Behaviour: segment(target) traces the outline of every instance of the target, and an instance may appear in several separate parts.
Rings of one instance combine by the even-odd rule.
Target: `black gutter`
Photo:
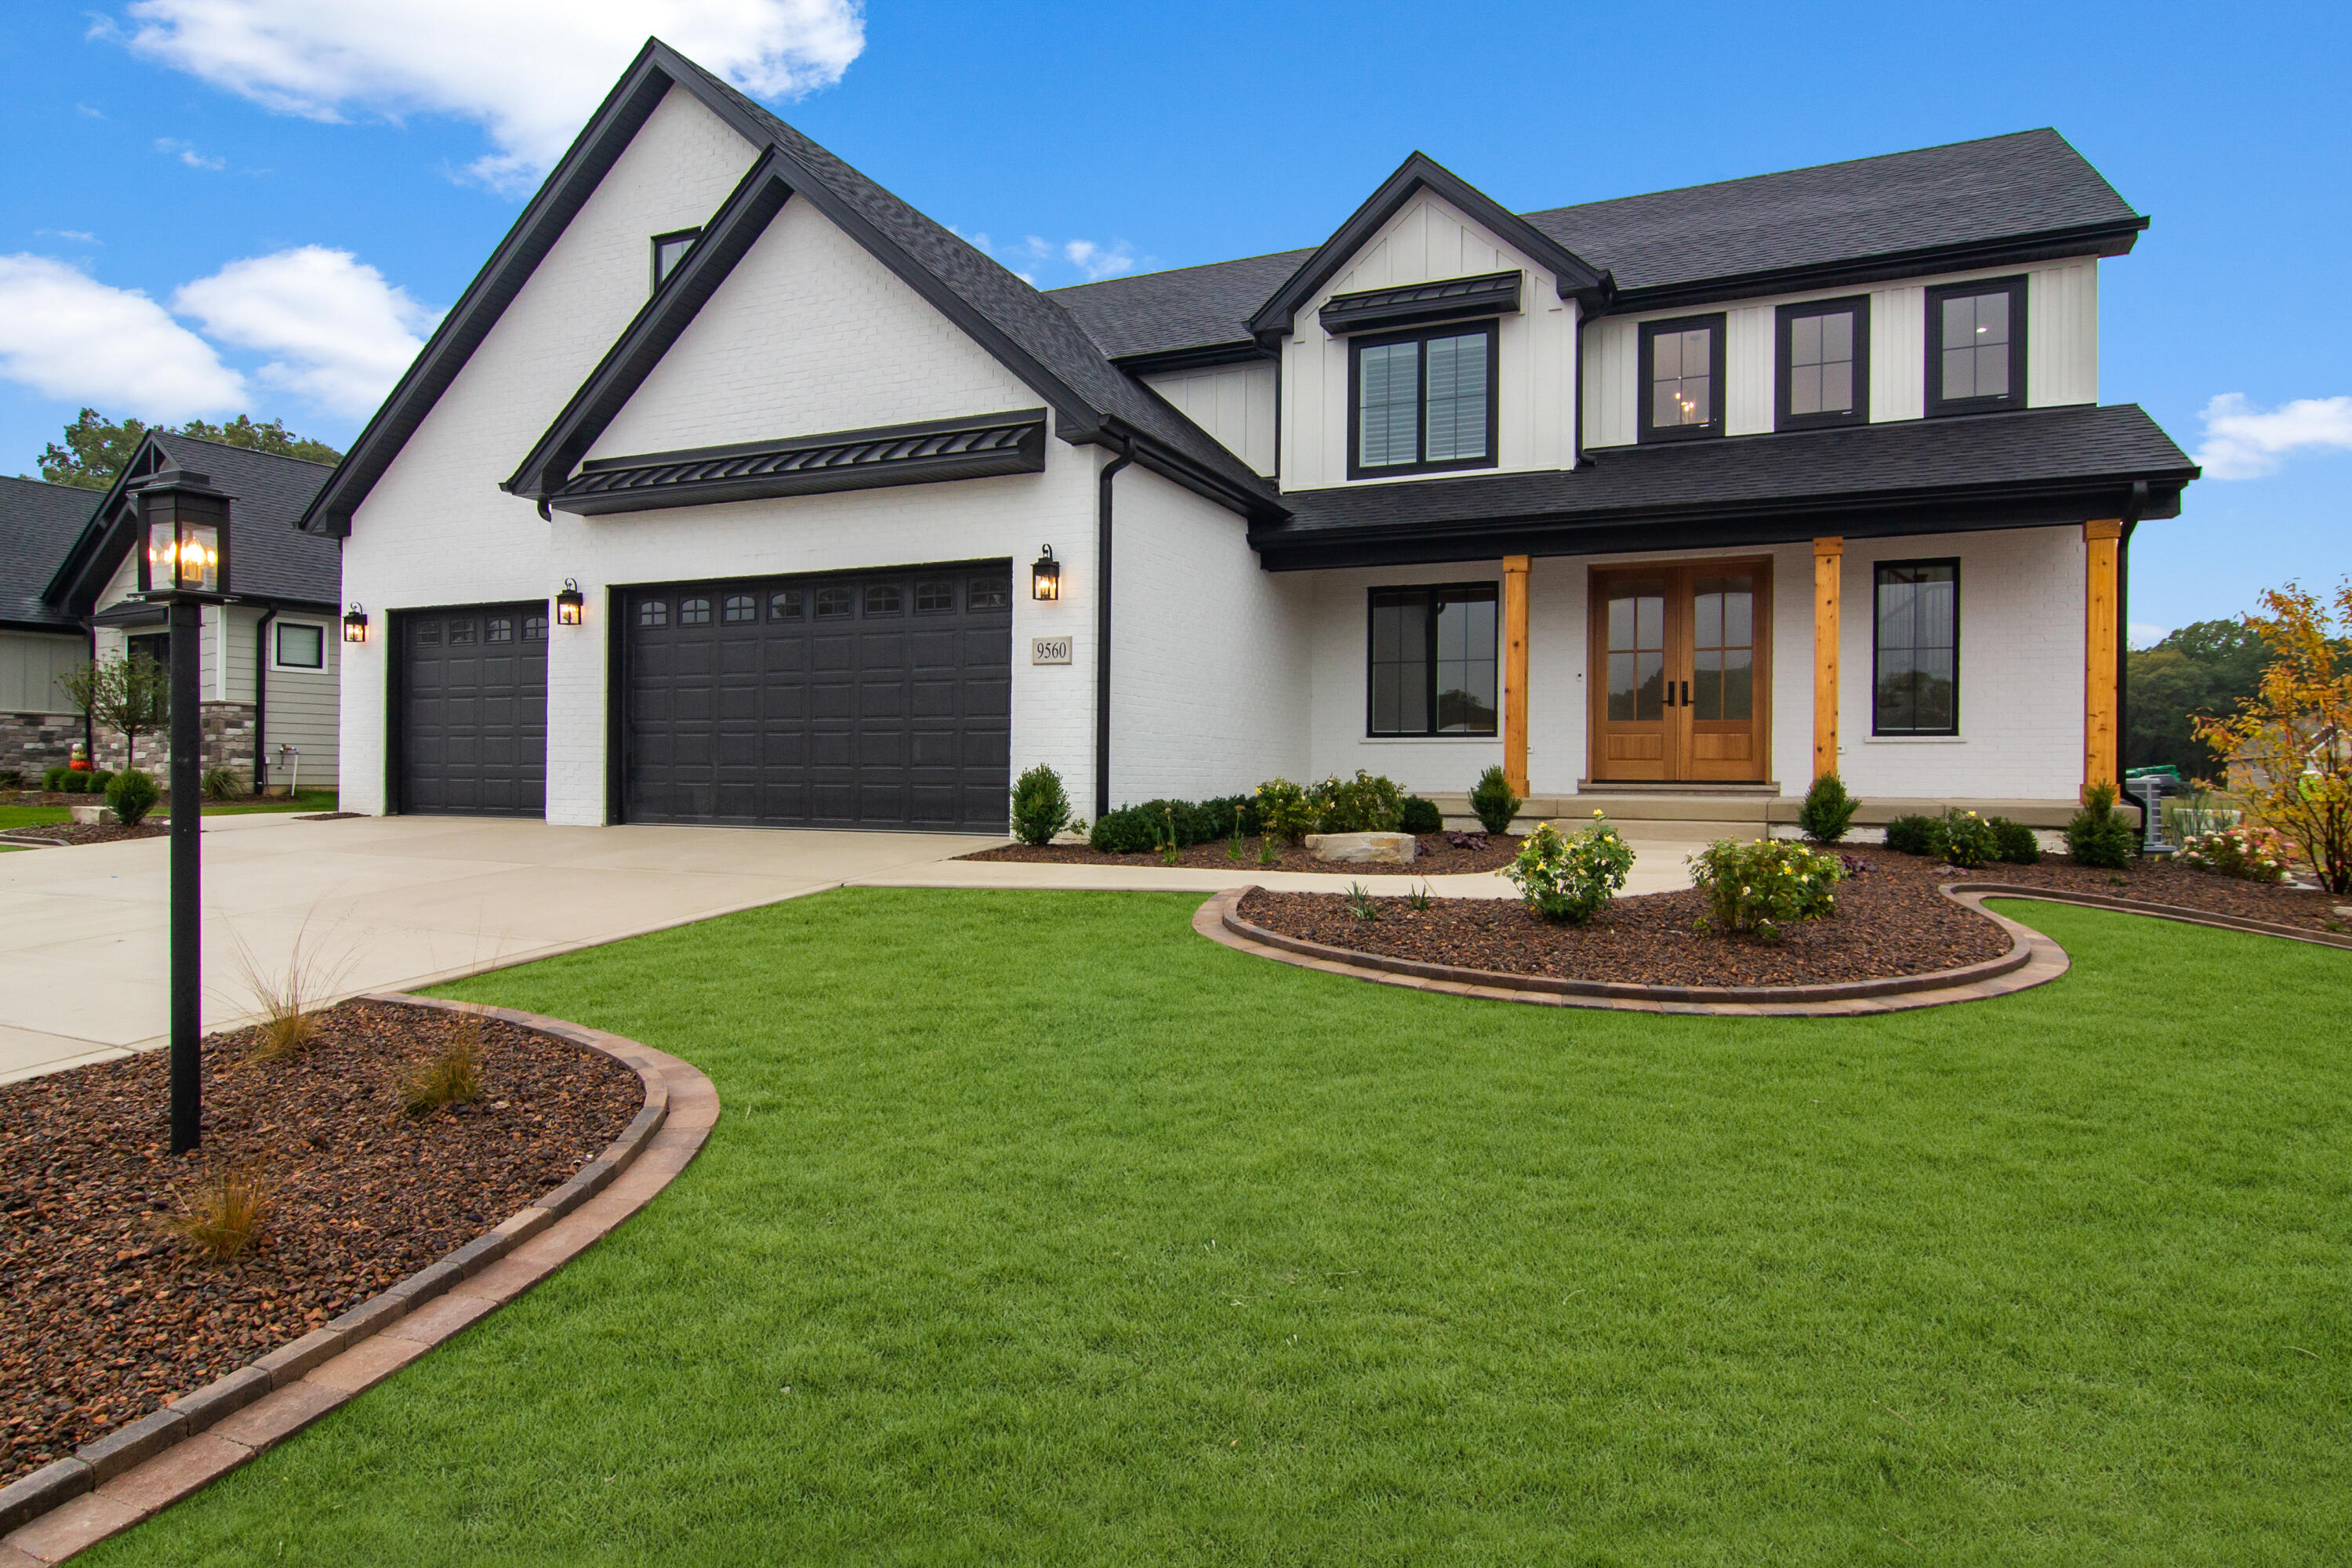
[[[257,626],[257,677],[254,731],[255,740],[253,794],[262,795],[268,770],[266,737],[266,719],[268,669],[270,665],[268,634],[279,609],[272,604],[262,615]],[[226,647],[226,613],[224,609],[224,659]]]
[[[1110,364],[1137,376],[1279,360],[1278,356],[1252,338],[1164,350],[1148,351],[1109,358]]]
[[[1097,729],[1095,751],[1095,817],[1098,821],[1110,811],[1110,763],[1113,506],[1113,481],[1117,473],[1133,460],[1134,444],[1130,441],[1098,473],[1097,659]]]

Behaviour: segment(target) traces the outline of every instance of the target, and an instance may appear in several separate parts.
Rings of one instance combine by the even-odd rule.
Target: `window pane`
[[[1607,710],[1610,720],[1623,721],[1656,720],[1662,716],[1664,689],[1664,581],[1650,579],[1628,581],[1611,587],[1609,603],[1610,674]]]
[[[1377,589],[1371,593],[1372,644],[1370,654],[1371,706],[1370,729],[1375,733],[1428,733],[1430,667],[1427,658],[1431,595],[1429,589]]]
[[[1418,420],[1420,344],[1412,342],[1367,347],[1360,351],[1360,466],[1367,468],[1414,463],[1418,458],[1415,437]]]
[[[1790,374],[1790,408],[1792,415],[1816,414],[1823,410],[1822,368],[1817,364],[1792,367]]]
[[[654,627],[666,626],[668,621],[668,606],[665,600],[647,600],[640,603],[637,615],[637,624],[641,626]]]
[[[1693,718],[1701,721],[1718,721],[1723,719],[1723,653],[1718,649],[1698,649],[1694,652],[1693,686]]]
[[[542,642],[546,640],[548,623],[546,616],[525,616],[523,624],[523,640],[527,642]]]
[[[448,625],[448,641],[451,646],[469,646],[475,643],[477,628],[475,622],[469,618],[451,620]]]
[[[1792,366],[1818,365],[1822,356],[1822,319],[1820,315],[1797,318],[1791,323],[1790,352]]]
[[[916,607],[919,612],[933,613],[952,611],[954,607],[954,586],[952,582],[934,582],[919,583],[916,593]]]
[[[692,597],[682,600],[678,606],[678,625],[683,626],[698,626],[709,624],[711,617],[711,603],[707,597]]]
[[[1699,328],[1656,335],[1653,341],[1652,425],[1658,429],[1706,425],[1712,421],[1711,353],[1713,329]]]
[[[751,622],[757,618],[756,599],[751,595],[729,595],[723,600],[722,620],[730,624]]]
[[[1753,653],[1745,647],[1726,649],[1722,657],[1724,674],[1722,719],[1728,721],[1747,721],[1753,718]]]
[[[845,586],[832,586],[820,589],[816,592],[814,608],[816,616],[820,618],[835,618],[847,616],[851,611],[853,600],[851,591]]]
[[[897,614],[901,610],[903,596],[901,588],[895,584],[876,584],[866,586],[865,599],[865,613],[870,616]]]
[[[1880,733],[1954,732],[1957,727],[1957,568],[1948,563],[1882,565],[1876,569],[1876,670],[1874,697],[1874,725]]]
[[[1434,339],[1428,343],[1428,403],[1425,460],[1434,462],[1486,457],[1486,453],[1487,400],[1487,336],[1482,332],[1471,335]]]
[[[510,617],[494,616],[487,619],[486,642],[493,644],[501,644],[512,641],[514,635],[514,623]]]
[[[1442,598],[1438,608],[1437,726],[1441,732],[1493,733],[1496,723],[1496,603],[1490,591]]]
[[[797,620],[803,616],[803,594],[799,589],[777,591],[771,595],[769,615],[772,620]]]
[[[1003,609],[1009,606],[1011,596],[1009,581],[1000,578],[971,579],[968,585],[967,608],[973,611]]]
[[[304,668],[324,668],[324,641],[323,627],[295,625],[280,625],[277,627],[278,662],[282,666]]]
[[[1852,413],[1854,407],[1853,365],[1849,362],[1824,363],[1816,374],[1819,377],[1816,396],[1816,411]]]
[[[2002,396],[2010,394],[2011,335],[2010,293],[2005,291],[1948,299],[1943,301],[1942,333],[1943,398],[1948,399]]]

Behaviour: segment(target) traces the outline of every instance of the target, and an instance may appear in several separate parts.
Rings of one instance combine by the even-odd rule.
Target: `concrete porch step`
[[[1630,837],[1711,838],[1761,836],[1769,826],[1796,824],[1803,796],[1762,793],[1762,786],[1728,786],[1704,790],[1623,789],[1612,787],[1591,793],[1529,795],[1517,817],[1522,830],[1538,821],[1575,822],[1601,810]],[[1898,816],[1939,816],[1948,808],[2006,817],[2038,829],[2061,829],[2078,808],[2075,801],[1978,797],[1919,798],[1874,797],[1863,799],[1853,821],[1856,827],[1882,827]],[[1476,826],[1465,793],[1428,795],[1451,827]],[[2118,813],[2137,823],[2137,806],[2119,804]]]

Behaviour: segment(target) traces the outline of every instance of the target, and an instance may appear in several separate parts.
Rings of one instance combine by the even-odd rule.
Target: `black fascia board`
[[[0,616],[0,630],[46,635],[67,636],[79,637],[84,635],[86,629],[75,621],[62,619],[47,621],[33,620]]]
[[[1516,270],[1331,296],[1317,313],[1324,331],[1335,336],[1409,328],[1459,318],[1485,318],[1519,312],[1524,275]]]
[[[675,82],[657,57],[665,50],[650,40],[599,107],[370,420],[296,525],[308,531],[347,537],[352,514],[457,375]]]
[[[1419,191],[1426,188],[1552,273],[1559,297],[1581,300],[1590,310],[1605,301],[1614,284],[1606,274],[1422,153],[1416,150],[1254,314],[1247,324],[1255,339],[1273,347],[1292,331],[1297,310]]]
[[[1128,374],[1138,376],[1255,363],[1275,363],[1278,357],[1253,338],[1174,349],[1146,352],[1112,358],[1109,363]]]
[[[1029,411],[597,459],[583,465],[579,476],[547,498],[551,508],[580,515],[607,515],[777,497],[955,480],[1044,471],[1046,410]],[[641,470],[733,467],[736,471],[661,478],[625,489],[600,489],[593,482],[602,477]],[[944,445],[924,452],[929,437],[998,437],[986,444]],[[814,466],[765,467],[738,459],[824,458]],[[893,453],[894,446],[918,449]]]
[[[780,176],[772,153],[760,155],[662,287],[653,293],[500,489],[524,498],[540,501],[562,488],[566,478],[794,193]]]
[[[1114,416],[1106,418],[1096,443],[1124,451],[1138,467],[1144,468],[1249,520],[1252,523],[1279,521],[1290,516],[1289,509],[1271,495],[1244,489],[1178,450]]]
[[[2084,256],[2112,257],[2128,254],[2151,220],[2142,215],[2127,220],[1835,260],[1803,266],[1622,289],[1589,311],[1591,315],[1620,314],[1774,294],[1852,286],[1886,280]]]

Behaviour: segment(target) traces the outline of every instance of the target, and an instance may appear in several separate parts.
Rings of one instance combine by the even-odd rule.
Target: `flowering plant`
[[[2285,879],[2293,846],[2273,828],[2233,826],[2188,838],[2178,854],[2179,863],[2210,872],[2264,883],[2276,883]]]
[[[1307,834],[1317,831],[1322,809],[1305,788],[1280,776],[1258,784],[1255,803],[1264,836],[1297,844]]]
[[[1762,839],[1752,842],[1725,839],[1689,858],[1695,884],[1706,898],[1709,911],[1698,921],[1699,929],[1751,932],[1765,942],[1779,941],[1784,923],[1822,918],[1834,911],[1834,886],[1846,873],[1837,856],[1812,852],[1796,842]]]
[[[1542,823],[1526,838],[1513,864],[1502,872],[1519,889],[1528,909],[1542,920],[1580,923],[1591,920],[1623,886],[1635,857],[1632,848],[1597,810],[1591,822],[1570,839],[1549,822]]]

